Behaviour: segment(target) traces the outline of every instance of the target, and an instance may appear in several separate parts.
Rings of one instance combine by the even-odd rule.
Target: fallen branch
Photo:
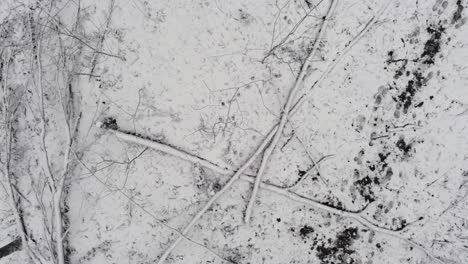
[[[367,206],[357,211],[352,211],[336,208],[319,202],[291,191],[291,188],[277,186],[263,182],[258,186],[262,189],[285,197],[290,199],[336,215],[351,219],[376,232],[388,235],[400,239],[424,252],[429,257],[443,264],[443,262],[422,246],[415,242],[405,237],[401,233],[406,228],[401,228],[397,230],[381,227],[366,218],[364,213]],[[109,130],[119,138],[125,141],[145,146],[190,162],[197,163],[207,168],[225,175],[233,171],[233,169],[227,168],[223,168],[207,160],[188,153],[160,142],[156,142],[116,130]],[[239,172],[241,168],[220,191],[211,198],[210,201],[215,201],[214,197],[224,189],[228,189],[228,184],[235,178],[254,184],[256,179],[253,175],[247,175]],[[193,224],[189,224],[182,233],[178,233],[179,237],[164,254],[160,259],[158,263],[162,263],[161,260],[166,259],[171,251],[172,251],[182,238],[188,239],[186,235],[188,229],[189,231]],[[193,222],[200,218],[195,216]],[[204,207],[210,208],[211,204]],[[197,215],[202,215],[201,210]],[[247,160],[246,164],[250,164]]]
[[[257,174],[252,193],[245,212],[244,221],[249,224],[253,206],[255,202],[260,183],[262,179],[267,164],[271,155],[275,149],[281,137],[287,121],[289,112],[290,112],[294,99],[295,101],[296,94],[301,86],[305,77],[311,61],[317,50],[320,42],[325,32],[329,19],[335,8],[337,0],[332,0],[328,11],[319,30],[318,36],[310,52],[301,68],[300,72],[296,79],[295,83],[292,89],[290,90],[287,101],[281,113],[281,116],[277,131],[269,146],[265,149],[261,163]]]
[[[118,192],[126,198],[130,202],[139,208],[145,213],[151,217],[155,221],[159,224],[169,229],[175,233],[179,235],[179,238],[183,238],[186,240],[207,250],[225,262],[232,263],[232,262],[223,258],[211,249],[207,247],[202,244],[191,239],[186,236],[181,232],[175,228],[167,224],[162,220],[158,218],[141,205],[133,200],[131,197],[119,188],[118,189],[112,188],[105,182],[98,177],[81,159],[73,149],[69,150],[75,157],[75,158],[80,165],[100,183],[104,186],[109,190],[113,192]]]
[[[306,197],[302,196],[291,191],[268,184],[262,182],[260,185],[261,188],[269,191],[283,196],[295,201],[312,206],[312,207],[326,211],[333,214],[352,219],[367,227],[375,232],[379,232],[402,240],[411,245],[419,249],[432,259],[436,260],[440,263],[444,263],[439,258],[435,256],[425,248],[421,245],[401,235],[400,232],[385,228],[379,226],[367,219],[363,214],[364,211],[362,210],[356,212],[346,211],[329,206],[318,202]],[[241,179],[248,182],[253,183],[256,181],[253,177],[242,175]]]
[[[244,171],[256,158],[268,144],[275,134],[279,126],[278,124],[273,127],[252,156],[248,160],[240,169],[235,172],[235,173],[222,189],[211,198],[205,206],[195,216],[183,231],[182,234],[187,234],[196,222],[209,208],[225,191],[229,189],[232,184],[237,180]],[[312,86],[309,90],[319,85],[327,75],[331,72],[341,59],[354,45],[359,39],[369,31],[372,25],[374,25],[377,19],[391,2],[391,0],[377,13],[377,15],[373,16],[357,36],[353,38],[343,51],[339,54],[327,68],[327,69],[321,76]],[[181,237],[180,235],[164,253],[159,260],[158,263],[162,264],[172,251],[181,241]],[[295,103],[288,114],[291,116],[296,113],[300,106],[304,103],[308,94],[306,91]]]
[[[160,151],[160,152],[176,156],[184,160],[189,161],[193,163],[197,163],[204,167],[209,168],[219,173],[225,174],[230,173],[234,173],[234,171],[227,168],[223,168],[209,161],[196,156],[192,154],[186,152],[173,146],[168,145],[161,142],[146,139],[140,136],[127,133],[116,130],[110,130],[119,138],[125,141],[141,145]]]
[[[41,47],[42,45],[41,40],[38,40],[36,46],[37,44],[36,53],[36,63],[38,75],[36,85],[39,86],[39,97],[40,101],[39,105],[40,125],[40,144],[43,161],[42,165],[49,182],[48,183],[50,188],[52,192],[54,203],[53,209],[54,225],[55,230],[54,232],[55,244],[55,248],[57,252],[57,260],[59,264],[64,264],[64,253],[63,249],[61,227],[62,229],[62,223],[61,212],[57,210],[57,205],[55,202],[57,198],[57,184],[56,180],[53,175],[47,147],[45,142],[46,132],[46,126],[45,107],[44,100],[45,94],[44,90],[42,70],[41,51]],[[51,258],[54,259],[54,255],[51,251]]]
[[[340,52],[338,56],[333,59],[332,63],[328,65],[326,69],[307,91],[304,92],[296,102],[292,108],[290,115],[292,115],[299,110],[302,105],[306,100],[309,94],[309,91],[316,87],[320,85],[321,83],[330,73],[338,64],[341,60],[367,32],[369,32],[372,27],[376,22],[377,20],[384,12],[393,1],[394,0],[390,0],[382,6],[377,13],[373,16],[371,18],[366,24],[359,32],[356,36],[355,36],[345,45],[344,49]]]
[[[263,150],[273,137],[277,130],[273,129],[264,139],[253,155],[242,165],[240,169],[236,171],[226,184],[213,196],[210,199],[205,205],[193,218],[190,223],[186,226],[182,232],[184,236],[188,233],[195,224],[201,217],[211,206],[219,197],[231,187],[233,183],[239,179],[241,175],[253,162],[256,158]],[[180,243],[182,237],[180,235],[173,243],[164,253],[160,258],[158,262],[160,264],[162,264],[169,255],[174,248]]]

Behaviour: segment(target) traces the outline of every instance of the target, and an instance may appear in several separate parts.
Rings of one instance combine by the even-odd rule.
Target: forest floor
[[[391,1],[364,1],[338,0],[317,53],[311,60],[301,93],[308,94],[304,102],[288,121],[263,177],[264,182],[312,202],[304,202],[261,188],[254,204],[250,223],[244,223],[245,210],[251,195],[252,183],[240,179],[214,203],[169,255],[166,263],[376,263],[468,263],[468,45],[466,0]],[[82,69],[77,88],[80,96],[81,118],[77,132],[79,154],[66,187],[67,253],[69,263],[155,263],[179,235],[174,230],[182,230],[211,197],[223,187],[233,174],[220,173],[197,162],[192,162],[146,145],[132,143],[119,137],[119,132],[158,142],[223,168],[237,169],[242,166],[281,117],[281,110],[311,48],[331,1],[303,1],[299,0],[257,1],[180,1],[102,1],[80,0],[87,15],[82,27],[102,37],[101,50],[123,59],[100,54]],[[24,139],[38,137],[37,128],[24,121],[17,135],[23,143],[23,161],[17,171],[32,174],[41,170],[35,167],[37,149]],[[15,235],[12,219],[2,203],[0,222],[0,247],[10,242]],[[2,258],[0,250],[0,263],[25,263],[23,252],[17,251]],[[60,153],[62,141],[53,142],[60,132],[51,132],[47,137],[52,153]],[[76,1],[61,1],[63,19],[75,9]],[[255,175],[260,165],[260,157],[245,171],[246,175]],[[381,229],[370,227],[348,215],[360,215]],[[40,219],[31,211],[28,227],[40,226]],[[21,185],[25,196],[33,194],[25,180]],[[356,38],[370,20],[368,31]],[[25,114],[25,120],[33,120],[32,115]]]

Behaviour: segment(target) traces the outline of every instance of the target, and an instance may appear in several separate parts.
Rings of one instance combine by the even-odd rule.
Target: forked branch
[[[302,87],[303,81],[309,68],[310,62],[318,49],[319,44],[325,32],[329,19],[335,8],[337,0],[331,0],[330,7],[325,17],[323,18],[323,22],[319,31],[317,39],[314,44],[312,49],[301,68],[300,72],[295,81],[294,87],[290,90],[287,101],[281,112],[281,116],[277,131],[271,142],[264,152],[260,167],[258,171],[249,202],[248,203],[245,213],[244,221],[249,224],[253,206],[255,202],[260,183],[271,155],[275,149],[281,137],[289,116],[290,111],[298,91]]]
[[[376,232],[400,239],[408,244],[417,248],[423,252],[432,259],[437,261],[443,263],[439,258],[435,256],[423,246],[401,235],[405,228],[401,228],[397,230],[382,227],[371,221],[366,218],[365,210],[367,206],[357,211],[352,211],[340,209],[321,203],[312,199],[293,192],[290,188],[277,186],[263,182],[258,186],[262,189],[282,196],[294,201],[302,203],[324,211],[356,221],[366,227]],[[156,142],[127,133],[115,130],[111,130],[117,137],[127,142],[142,145],[167,154],[172,155],[186,161],[193,162],[219,173],[226,175],[234,170],[230,168],[222,168],[215,164],[197,156],[180,150],[176,148],[160,142]],[[201,210],[192,220],[191,225],[189,224],[170,247],[165,252],[160,258],[159,263],[166,259],[170,253],[181,240],[186,237],[188,231],[201,216],[206,210]],[[244,174],[242,169],[245,165],[241,169],[237,170],[235,174],[224,186],[221,190],[209,200],[215,202],[213,198],[221,193],[223,189],[228,188],[232,183],[234,178],[239,179],[254,184],[256,179],[254,176]],[[203,208],[209,208],[211,204],[207,205]],[[249,164],[250,159],[244,164]]]

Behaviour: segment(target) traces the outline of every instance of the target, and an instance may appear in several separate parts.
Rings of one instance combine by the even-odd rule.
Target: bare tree
[[[31,258],[36,262],[43,263],[44,259],[37,251],[35,243],[28,238],[27,232],[22,215],[19,188],[17,185],[17,180],[12,172],[11,167],[13,156],[15,136],[14,122],[16,118],[16,114],[20,101],[18,91],[9,84],[9,76],[10,66],[14,64],[15,50],[11,48],[5,48],[0,51],[0,61],[1,99],[1,109],[2,119],[1,123],[3,148],[0,152],[0,159],[1,171],[3,175],[3,186],[6,191],[9,204],[14,216],[18,234],[21,240],[22,247]]]
[[[93,71],[99,55],[123,59],[120,57],[103,51],[103,43],[107,28],[98,39],[90,41],[83,29],[82,24],[87,15],[81,5],[81,1],[74,2],[76,6],[68,12],[74,12],[72,22],[67,23],[61,19],[60,13],[62,9],[56,7],[53,1],[44,3],[38,1],[30,20],[30,26],[32,49],[32,62],[31,67],[32,77],[38,103],[39,134],[41,163],[44,177],[48,187],[48,201],[44,210],[50,213],[44,213],[46,230],[50,230],[50,253],[55,263],[64,264],[67,258],[67,248],[68,221],[65,211],[65,198],[74,163],[72,153],[76,154],[77,144],[77,134],[81,116],[80,109],[80,93],[77,89],[82,65],[91,65],[91,71]],[[115,2],[111,0],[109,13],[106,19],[106,26],[108,29]],[[55,141],[51,143],[49,137],[56,137]],[[57,149],[56,144],[60,144],[61,148]],[[90,42],[97,42],[97,49],[95,44]]]

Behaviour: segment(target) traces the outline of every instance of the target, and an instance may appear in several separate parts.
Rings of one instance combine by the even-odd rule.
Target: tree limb
[[[252,193],[245,212],[244,221],[248,224],[251,217],[252,209],[254,205],[259,187],[261,181],[268,162],[270,157],[277,145],[281,137],[287,121],[289,112],[290,112],[294,99],[295,101],[296,94],[301,86],[306,75],[309,65],[319,46],[320,40],[323,36],[330,17],[335,8],[337,0],[332,0],[328,11],[326,15],[323,19],[323,22],[319,31],[317,39],[314,44],[312,49],[301,68],[300,72],[296,79],[295,83],[292,89],[290,90],[286,104],[282,110],[279,125],[274,137],[268,147],[264,151],[262,160],[257,174]]]

